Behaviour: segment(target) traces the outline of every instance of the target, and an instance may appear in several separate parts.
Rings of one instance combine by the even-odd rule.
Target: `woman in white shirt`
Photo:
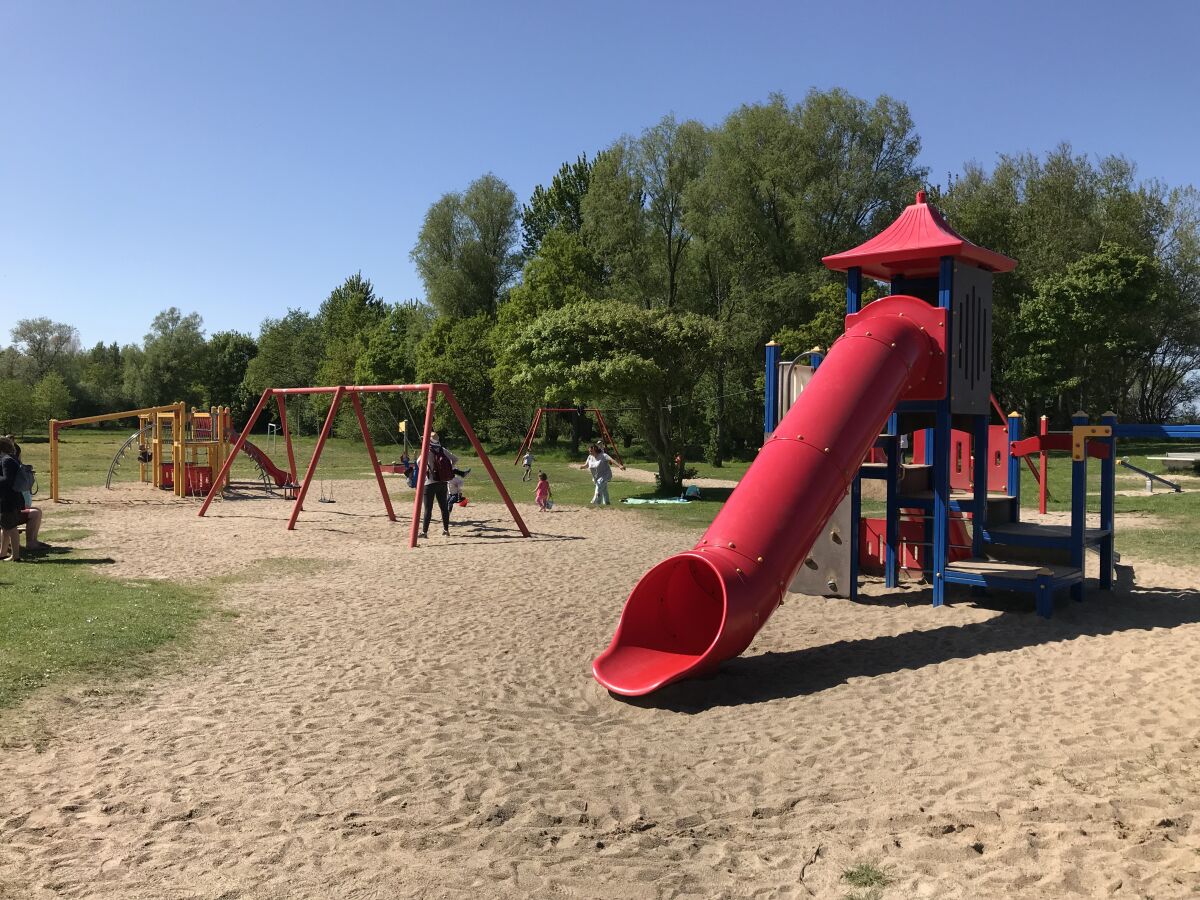
[[[623,471],[625,466],[606,454],[598,444],[592,443],[589,449],[589,456],[580,469],[590,469],[595,486],[595,490],[591,505],[610,505],[608,490],[608,484],[612,478],[611,464],[616,463]]]

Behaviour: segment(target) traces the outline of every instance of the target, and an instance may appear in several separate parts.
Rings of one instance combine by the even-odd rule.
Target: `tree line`
[[[819,263],[822,256],[855,246],[891,222],[930,179],[917,161],[921,145],[906,105],[885,95],[870,101],[836,90],[811,92],[798,104],[779,96],[737,108],[716,126],[667,116],[651,127],[565,163],[522,204],[506,182],[489,172],[429,208],[410,254],[426,288],[424,300],[387,304],[359,272],[334,289],[314,314],[296,308],[263,323],[256,337],[225,331],[206,338],[200,316],[169,309],[156,317],[141,346],[80,348],[71,327],[43,319],[19,322],[0,362],[1,396],[20,384],[40,417],[183,400],[199,405],[228,404],[242,417],[265,386],[448,381],[477,427],[495,443],[520,439],[536,406],[596,405],[610,413],[620,439],[640,442],[657,459],[662,485],[678,487],[677,456],[721,461],[753,452],[762,440],[762,345],[774,338],[787,356],[830,343],[843,329],[844,281]],[[1138,179],[1134,165],[1121,157],[1092,158],[1064,144],[1047,153],[1004,155],[990,169],[972,162],[929,192],[955,228],[974,241],[1018,259],[1018,269],[995,280],[995,391],[1006,406],[1063,423],[1077,407],[1096,414],[1110,408],[1125,420],[1158,421],[1195,414],[1200,358],[1200,203],[1194,188]],[[394,430],[397,417],[419,416],[420,404],[411,398],[404,410],[378,399],[373,422]],[[316,430],[328,399],[297,406],[298,425]],[[580,430],[551,418],[549,438]],[[3,403],[0,427],[20,416]],[[887,285],[873,285],[867,298],[886,295]]]

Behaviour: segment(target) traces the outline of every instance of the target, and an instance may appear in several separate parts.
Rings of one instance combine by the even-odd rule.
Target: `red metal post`
[[[610,451],[612,456],[617,460],[620,465],[624,465],[623,461],[620,456],[615,447],[615,442],[607,427],[601,412],[598,408],[593,408],[592,411],[596,416],[602,432],[606,440],[606,446]]]
[[[427,465],[428,449],[433,420],[435,399],[435,385],[431,384],[427,391],[427,406],[422,435],[412,522],[410,532],[410,548],[416,548],[420,524],[421,510]]]
[[[1044,515],[1047,510],[1047,487],[1048,465],[1048,455],[1044,443],[1039,455],[1039,512]],[[1040,417],[1039,434],[1044,437],[1048,434],[1048,418],[1045,414]]]
[[[338,386],[334,391],[330,408],[318,440],[303,483],[300,487],[297,498],[287,525],[287,530],[294,530],[296,521],[303,506],[303,502],[310,486],[325,442],[329,435],[345,389]]]
[[[245,444],[248,436],[273,392],[270,387],[264,390],[253,412],[223,464],[220,472],[213,480],[208,493],[198,512],[199,516],[204,517],[213,499],[227,479],[234,460]]]
[[[276,397],[280,418],[281,425],[284,435],[288,459],[290,475],[292,484],[295,485],[297,481],[297,472],[293,446],[289,429],[286,410],[285,397],[279,393]]]
[[[448,385],[440,384],[435,386],[443,393],[462,426],[476,453],[487,470],[512,516],[523,536],[529,537],[530,533],[509,495],[452,391]]]
[[[351,400],[372,465],[388,516],[390,521],[397,521],[395,516],[388,491],[372,441],[370,437],[365,418],[360,397],[358,392],[351,392]]]
[[[536,430],[542,415],[542,408],[537,408],[530,427],[528,430],[516,457],[514,460],[514,465],[519,464],[526,449],[531,447],[536,435]]]

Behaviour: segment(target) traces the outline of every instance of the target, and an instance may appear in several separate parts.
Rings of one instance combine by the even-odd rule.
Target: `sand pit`
[[[893,878],[883,898],[1192,897],[1200,874],[1200,569],[1133,563],[1120,569],[1121,589],[1038,620],[1027,597],[973,600],[960,593],[950,607],[932,610],[926,591],[912,587],[863,604],[792,597],[747,652],[713,679],[679,685],[637,704],[615,700],[590,678],[589,660],[608,641],[628,589],[649,566],[696,538],[616,510],[560,509],[542,516],[522,505],[536,538],[520,539],[501,505],[455,511],[467,523],[411,552],[406,546],[409,492],[395,488],[401,523],[386,522],[372,482],[337,482],[335,506],[310,503],[295,533],[284,530],[288,504],[267,500],[217,503],[208,519],[195,518],[196,504],[163,501],[142,489],[78,496],[94,534],[85,545],[115,560],[106,572],[128,579],[246,573],[212,586],[222,607],[242,614],[226,628],[224,653],[184,659],[181,670],[95,693],[81,688],[45,696],[0,719],[8,744],[0,752],[0,898],[844,897],[843,870],[870,860]]]

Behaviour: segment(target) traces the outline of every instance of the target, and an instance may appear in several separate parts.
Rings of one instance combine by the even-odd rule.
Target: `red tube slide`
[[[773,434],[700,541],[691,549],[664,560],[643,576],[629,596],[611,645],[593,661],[593,673],[602,686],[619,695],[641,696],[684,678],[714,671],[721,662],[741,654],[781,602],[786,588],[844,495],[898,400],[940,398],[945,390],[945,313],[916,298],[894,295],[870,304],[861,312],[847,317],[847,332],[838,339],[808,385]]]

